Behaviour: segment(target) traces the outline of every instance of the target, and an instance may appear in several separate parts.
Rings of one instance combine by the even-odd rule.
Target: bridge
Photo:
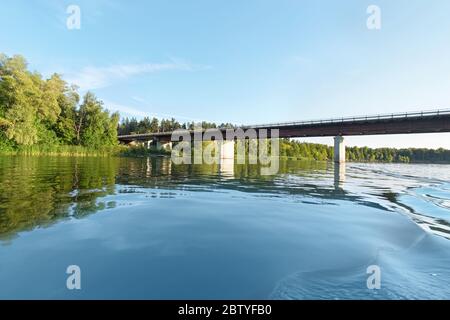
[[[378,135],[395,134],[432,133],[437,133],[450,132],[450,109],[444,110],[439,110],[412,112],[396,113],[367,116],[361,116],[305,121],[274,123],[255,125],[250,125],[238,127],[244,130],[255,129],[258,133],[260,129],[266,129],[270,135],[271,130],[279,130],[279,138],[321,137],[334,137],[335,143],[334,161],[338,163],[345,163],[345,151],[344,136]],[[125,135],[117,137],[121,143],[146,143],[148,147],[153,146],[170,150],[172,146],[172,132],[153,133]],[[232,141],[223,141],[221,148],[221,158],[234,158],[234,140]],[[227,128],[216,128],[225,135]],[[189,131],[192,136],[195,131]]]

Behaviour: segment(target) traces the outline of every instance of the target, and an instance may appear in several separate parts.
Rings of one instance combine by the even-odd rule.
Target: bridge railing
[[[397,113],[362,116],[358,116],[326,119],[302,121],[288,122],[273,123],[254,125],[237,126],[240,128],[246,129],[253,128],[270,128],[307,125],[326,124],[337,124],[341,123],[365,121],[380,120],[388,120],[404,118],[416,118],[425,117],[446,116],[450,116],[450,109],[441,109],[437,110],[432,110]],[[158,133],[152,133],[124,135],[118,137],[122,139],[130,138],[130,139],[150,136],[161,136],[170,135],[172,132],[160,132]],[[218,127],[218,129],[227,129]]]
[[[363,116],[359,116],[336,118],[303,121],[287,122],[273,123],[254,125],[250,125],[242,126],[243,129],[254,128],[282,127],[291,126],[309,125],[322,124],[327,124],[364,121],[379,120],[388,120],[404,118],[409,118],[432,117],[439,116],[450,115],[450,109],[441,109],[437,110],[418,111],[399,113],[383,114]]]

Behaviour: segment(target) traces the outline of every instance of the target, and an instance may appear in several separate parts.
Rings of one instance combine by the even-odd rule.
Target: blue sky
[[[12,1],[0,0],[0,51],[9,54],[22,54],[28,59],[31,68],[47,75],[56,72],[62,73],[66,80],[77,83],[83,91],[92,90],[104,101],[110,110],[119,110],[123,116],[143,116],[174,117],[181,121],[201,120],[249,124],[443,108],[450,108],[450,2],[446,0],[347,1],[253,0],[166,0],[162,1],[126,0],[18,0]],[[450,134],[430,135],[351,137],[347,139],[349,145],[441,147],[450,148]],[[382,30],[370,30],[366,27],[367,7],[372,4],[381,7]],[[66,26],[67,8],[72,3],[81,8],[81,30],[68,30]],[[332,142],[330,138],[310,140],[328,143]]]

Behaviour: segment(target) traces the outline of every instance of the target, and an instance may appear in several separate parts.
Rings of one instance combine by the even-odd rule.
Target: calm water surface
[[[450,299],[450,165],[434,165],[347,164],[346,168],[334,168],[332,164],[289,161],[282,162],[280,173],[275,176],[260,176],[258,166],[175,166],[166,158],[141,159],[32,157],[0,157],[0,298],[80,299],[85,298],[190,299]],[[66,287],[66,267],[77,264],[81,268],[82,290],[70,292]],[[371,265],[381,266],[381,290],[368,290],[366,268]]]

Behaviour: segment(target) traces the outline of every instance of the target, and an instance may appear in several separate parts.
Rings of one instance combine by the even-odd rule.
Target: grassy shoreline
[[[144,147],[133,146],[135,147],[120,145],[95,148],[90,148],[81,146],[61,145],[55,146],[36,145],[32,146],[22,146],[16,149],[4,150],[0,150],[0,156],[44,156],[67,157],[134,157],[136,158],[152,156],[170,156],[172,152],[164,150],[148,149]],[[312,158],[308,158],[303,156],[279,156],[279,158],[284,160],[305,161],[330,162],[330,159],[324,160],[320,160]],[[357,160],[357,161],[348,159],[347,163],[377,163],[396,164],[405,163],[398,161],[378,161],[380,160],[371,161]],[[442,161],[431,161],[423,160],[421,161],[411,161],[410,164],[450,164],[450,162]]]
[[[152,155],[170,155],[170,151],[147,149],[143,147],[132,147],[120,145],[114,146],[107,146],[96,148],[91,148],[80,146],[62,145],[54,146],[36,145],[34,146],[22,146],[16,149],[4,150],[0,150],[0,155],[7,156],[54,156],[65,157],[63,156],[72,157],[110,157],[114,156],[133,157],[142,157]]]

